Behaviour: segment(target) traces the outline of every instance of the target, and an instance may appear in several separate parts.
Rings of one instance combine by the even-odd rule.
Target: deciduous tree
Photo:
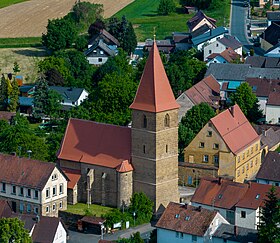
[[[11,83],[12,88],[10,90],[9,95],[8,93],[9,98],[8,111],[14,112],[17,111],[18,104],[19,100],[19,92],[20,94],[18,84],[15,78],[14,78],[12,82]]]
[[[175,4],[174,0],[160,0],[158,8],[158,14],[161,15],[168,15],[173,12],[175,11]]]
[[[0,109],[2,110],[6,110],[8,105],[8,83],[6,82],[10,82],[5,78],[4,74],[2,74],[0,86]]]

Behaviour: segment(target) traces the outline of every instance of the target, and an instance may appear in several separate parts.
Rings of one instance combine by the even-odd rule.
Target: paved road
[[[140,232],[142,238],[144,239],[148,239],[152,230],[155,229],[151,224],[145,224],[133,228],[129,228],[129,229],[116,232],[113,234],[106,234],[104,235],[104,239],[109,240],[116,240],[120,238],[129,238],[132,234],[136,232]],[[69,230],[69,239],[68,243],[89,243],[87,242],[94,243],[98,243],[98,242],[101,238],[101,236],[92,234],[81,233],[74,231]]]
[[[231,18],[230,31],[231,35],[236,36],[242,44],[245,52],[249,52],[250,49],[253,48],[255,52],[256,55],[263,55],[264,51],[259,47],[254,47],[248,38],[247,33],[247,26],[249,22],[248,17],[248,12],[249,8],[247,7],[243,7],[243,4],[244,0],[232,0]]]

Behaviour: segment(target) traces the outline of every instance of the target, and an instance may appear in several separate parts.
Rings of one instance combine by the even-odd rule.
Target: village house
[[[208,76],[181,94],[176,100],[180,106],[178,116],[179,114],[179,120],[180,122],[182,118],[187,112],[190,109],[194,106],[204,102],[208,104],[215,110],[219,109],[220,91],[220,86],[216,79],[211,75]]]
[[[33,214],[56,217],[58,216],[58,210],[67,210],[67,183],[68,179],[62,171],[53,163],[40,161],[26,158],[22,158],[17,156],[0,154],[0,163],[1,167],[0,180],[0,199],[3,199],[11,201],[11,205],[14,212]]]
[[[275,127],[271,127],[266,130],[267,129],[263,129],[260,134],[261,140],[262,158],[262,162],[264,158],[264,156],[266,156],[268,152],[273,151],[275,151],[280,145],[280,128],[276,126]],[[274,130],[273,128],[279,128]]]
[[[189,29],[190,32],[192,32],[196,30],[205,25],[212,29],[215,29],[216,27],[215,22],[216,24],[216,20],[207,16],[202,12],[204,11],[199,10],[192,18],[187,21],[187,25]]]
[[[268,184],[278,186],[280,185],[280,154],[276,151],[270,151],[266,156],[256,176],[256,179],[258,183],[264,184]],[[280,133],[278,133],[279,135],[280,138]]]
[[[230,48],[241,57],[242,55],[242,44],[233,36],[229,35],[225,35],[224,37],[215,41],[204,47],[203,54],[204,52],[204,61],[206,61],[209,56],[214,53],[219,54],[228,49],[229,48]]]
[[[124,127],[76,119],[69,120],[61,146],[57,156],[59,165],[71,179],[68,191],[72,191],[70,198],[73,197],[72,203],[81,202],[96,203],[116,207],[128,206],[132,192],[144,192],[154,203],[155,212],[161,212],[167,206],[170,201],[179,202],[178,183],[178,110],[179,106],[175,99],[162,63],[156,43],[154,41],[134,100],[130,108],[132,112],[132,127]]]
[[[245,61],[245,64],[248,64],[252,66],[250,67],[267,68],[280,68],[280,58],[278,57],[274,57],[256,56],[248,56]]]
[[[236,61],[240,61],[241,56],[235,52],[231,47],[227,48],[227,49],[220,53],[213,53],[207,57],[206,62],[208,63],[205,65],[209,66],[212,63],[231,63]]]
[[[191,41],[192,35],[190,33],[182,32],[173,32],[172,34],[172,38],[173,42],[175,45],[175,49],[178,50],[188,50],[192,47],[192,43]]]
[[[11,207],[8,201],[4,200],[0,200],[0,218],[17,218],[24,223],[24,228],[28,231],[31,238],[32,242],[41,243],[67,243],[67,234],[66,229],[63,223],[60,218],[55,217],[37,216],[26,214],[17,213],[13,212]]]
[[[164,40],[156,40],[156,43],[158,48],[161,53],[169,54],[174,51],[175,47],[175,45],[171,39],[168,39]],[[153,45],[153,42],[155,42],[151,39],[147,39],[145,42],[145,47],[143,47],[149,51],[150,51]]]
[[[280,92],[275,90],[269,94],[268,99],[266,105],[266,123],[271,124],[275,124],[280,125]]]
[[[236,104],[213,118],[206,124],[191,142],[184,150],[184,160],[187,164],[186,165],[190,169],[184,168],[184,172],[189,176],[195,176],[192,172],[192,164],[203,165],[203,167],[196,170],[199,171],[200,176],[212,174],[212,166],[216,167],[218,170],[218,175],[229,177],[238,182],[242,182],[246,179],[252,178],[257,172],[260,166],[261,161],[260,138],[243,113],[237,104]]]
[[[280,34],[280,25],[276,24],[277,23],[272,23],[260,36],[260,38],[261,48],[267,51],[271,48],[272,48],[279,44]],[[279,56],[280,55],[276,56],[279,57]],[[271,56],[270,54],[269,56]],[[279,47],[278,48],[279,50]]]
[[[256,229],[259,222],[260,208],[264,206],[264,201],[267,197],[267,194],[271,188],[271,185],[266,185],[253,182],[245,183],[240,183],[220,178],[203,178],[200,182],[200,184],[195,193],[191,199],[191,205],[198,207],[199,206],[206,209],[216,210],[230,223],[239,227],[243,227],[251,229]],[[280,188],[277,188],[278,197],[280,197]]]
[[[267,20],[267,25],[269,26],[273,23],[280,24],[280,11],[268,11],[266,12]]]
[[[200,207],[196,207],[186,204],[184,205],[176,203],[170,202],[167,207],[163,214],[160,218],[155,227],[157,228],[157,243],[184,242],[195,242],[199,243],[208,242],[215,231],[221,224],[230,224],[216,211],[210,210]]]

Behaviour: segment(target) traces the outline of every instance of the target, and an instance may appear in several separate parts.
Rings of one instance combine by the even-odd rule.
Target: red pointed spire
[[[151,112],[160,112],[179,108],[179,106],[175,99],[171,88],[162,62],[160,56],[155,40],[150,51],[149,56],[144,69],[141,79],[134,101],[129,108],[133,109],[140,110]]]

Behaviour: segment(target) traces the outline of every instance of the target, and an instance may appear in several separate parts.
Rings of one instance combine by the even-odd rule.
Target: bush
[[[173,12],[175,11],[175,4],[173,0],[160,0],[159,6],[158,9],[158,14],[161,15],[168,15]]]

